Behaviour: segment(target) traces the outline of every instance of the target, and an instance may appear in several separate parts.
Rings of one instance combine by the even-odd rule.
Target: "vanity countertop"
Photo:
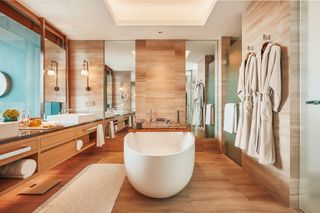
[[[103,120],[101,119],[96,119],[96,120],[84,123],[73,125],[64,125],[63,127],[50,129],[46,130],[19,130],[19,135],[14,137],[0,139],[0,145],[8,143],[13,142],[20,140],[29,138],[43,135],[59,131],[64,130],[71,128],[80,126],[88,124],[98,122]]]

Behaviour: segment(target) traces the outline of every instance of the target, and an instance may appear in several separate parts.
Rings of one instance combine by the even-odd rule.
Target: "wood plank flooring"
[[[135,191],[126,178],[112,212],[218,212],[270,212],[274,213],[283,212],[296,212],[295,210],[289,209],[271,196],[263,189],[258,186],[253,179],[243,172],[239,166],[223,154],[219,154],[214,145],[208,145],[207,143],[216,143],[213,141],[197,141],[196,163],[193,178],[186,188],[177,195],[167,199],[152,199],[144,196]],[[92,163],[123,163],[123,152],[116,151],[111,152],[106,149],[100,149],[92,148],[84,153],[80,154],[31,180],[26,184],[7,194],[3,195],[0,199],[0,212],[4,213],[7,212],[31,212],[35,209],[62,187],[86,166]],[[51,178],[57,178],[62,180],[60,184],[42,196],[28,195],[17,195],[20,190],[29,185],[36,182],[40,182]],[[115,145],[112,149],[117,150]]]

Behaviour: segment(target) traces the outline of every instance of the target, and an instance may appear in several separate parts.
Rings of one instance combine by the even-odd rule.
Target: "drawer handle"
[[[6,153],[0,155],[0,160],[3,160],[11,157],[16,156],[20,154],[25,153],[29,151],[31,151],[31,146],[27,146],[29,147],[23,147],[17,150],[16,150]]]
[[[86,130],[87,132],[91,132],[97,130],[97,126],[93,127],[92,127]]]

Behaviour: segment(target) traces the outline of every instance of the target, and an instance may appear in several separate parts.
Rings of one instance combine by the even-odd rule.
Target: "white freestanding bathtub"
[[[138,132],[136,133],[130,133],[125,137],[124,144],[124,163],[128,179],[131,184],[136,190],[145,195],[154,198],[166,198],[174,195],[181,191],[188,183],[192,176],[194,167],[195,155],[195,141],[194,137],[191,133],[177,132]]]

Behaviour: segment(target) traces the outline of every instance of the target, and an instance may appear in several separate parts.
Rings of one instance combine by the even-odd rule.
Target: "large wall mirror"
[[[45,39],[45,57],[44,92],[44,111],[45,115],[52,115],[59,114],[67,105],[67,92],[66,69],[67,69],[66,62],[66,50],[58,46],[47,39]]]
[[[21,115],[23,112],[27,112],[32,116],[40,116],[41,90],[41,73],[40,65],[41,45],[40,43],[41,39],[40,35],[34,32],[0,12],[0,71],[2,75],[1,87],[3,91],[0,100],[0,121],[3,120],[2,112],[9,109],[16,109]],[[10,82],[10,89],[8,89],[8,82]]]
[[[105,118],[111,117],[117,115],[123,115],[135,112],[135,49],[135,41],[105,41],[105,78],[104,82],[105,88],[104,92],[105,106]]]

